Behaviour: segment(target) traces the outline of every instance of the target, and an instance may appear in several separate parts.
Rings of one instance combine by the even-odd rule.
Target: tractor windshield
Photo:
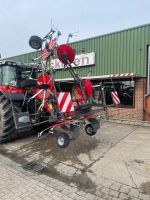
[[[16,86],[16,67],[14,66],[15,67],[11,66],[3,66],[1,67],[0,68],[0,85],[9,85]]]
[[[28,69],[20,67],[20,66],[5,65],[0,67],[0,85],[7,85],[14,86],[18,87],[21,81],[26,79],[30,77],[31,75],[31,69]]]

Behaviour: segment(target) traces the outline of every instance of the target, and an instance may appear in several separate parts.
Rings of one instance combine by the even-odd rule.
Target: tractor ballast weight
[[[0,115],[1,119],[0,138],[0,142],[2,143],[10,141],[18,137],[18,133],[35,129],[40,130],[37,136],[41,136],[44,132],[54,133],[56,127],[61,127],[63,131],[57,138],[57,143],[59,147],[63,148],[69,145],[70,141],[78,137],[80,133],[80,126],[83,125],[87,134],[91,136],[95,135],[100,126],[97,116],[101,110],[105,108],[92,109],[93,105],[89,98],[92,96],[93,88],[91,81],[87,79],[81,79],[75,72],[72,66],[75,58],[75,52],[73,48],[67,44],[65,44],[58,46],[57,41],[60,35],[60,31],[54,39],[52,35],[56,32],[52,30],[42,39],[37,36],[32,36],[29,41],[29,45],[34,49],[40,50],[41,54],[39,57],[34,59],[32,64],[28,66],[6,61],[6,62],[0,64],[1,75],[6,77],[6,72],[13,71],[13,77],[7,76],[9,80],[4,81],[3,78],[0,84]],[[74,79],[74,83],[72,87],[72,90],[65,92],[60,89],[54,77],[54,68],[49,64],[51,59],[54,54],[56,50],[58,59],[64,64],[64,69],[69,71],[71,75]]]

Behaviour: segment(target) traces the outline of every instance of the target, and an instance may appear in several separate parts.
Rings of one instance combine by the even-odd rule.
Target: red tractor
[[[30,46],[38,51],[39,57],[34,59],[32,64],[28,65],[21,64],[9,61],[1,62],[0,65],[1,80],[0,87],[0,117],[1,121],[0,132],[0,142],[3,143],[10,141],[18,137],[21,132],[28,132],[34,129],[40,130],[37,136],[41,136],[45,132],[54,133],[55,128],[59,126],[62,128],[63,132],[57,136],[57,143],[59,147],[63,148],[69,145],[71,139],[75,139],[80,133],[80,125],[84,125],[86,133],[91,136],[95,135],[100,126],[99,122],[96,118],[99,112],[105,108],[100,108],[95,110],[91,109],[93,105],[90,101],[92,95],[93,89],[91,81],[87,79],[81,79],[75,72],[71,64],[73,63],[75,56],[74,50],[67,44],[58,46],[56,42],[61,32],[58,32],[56,37],[53,39],[54,30],[52,30],[42,39],[37,36],[32,36],[29,41]],[[56,82],[54,77],[55,73],[53,68],[49,62],[55,53],[56,52],[58,58],[64,65],[64,74],[67,69],[75,80],[71,88],[67,91],[60,88],[58,82]]]

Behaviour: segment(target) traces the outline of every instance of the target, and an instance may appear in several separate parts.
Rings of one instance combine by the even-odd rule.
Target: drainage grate
[[[24,165],[23,164],[23,169],[32,171],[37,172],[38,172],[44,169],[46,167],[44,166],[40,163],[36,162],[38,161],[33,161],[28,163]]]

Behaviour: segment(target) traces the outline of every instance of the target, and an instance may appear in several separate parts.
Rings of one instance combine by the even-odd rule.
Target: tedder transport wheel
[[[93,129],[93,128],[91,124],[87,124],[85,127],[85,132],[90,136],[92,136],[96,134],[96,133]]]
[[[57,138],[57,143],[60,148],[64,148],[68,146],[70,144],[70,140],[68,135],[65,133],[60,134]]]
[[[90,136],[92,136],[96,134],[98,129],[100,128],[100,124],[98,120],[94,118],[93,118],[89,119],[89,121],[90,123],[85,126],[85,132]]]
[[[5,97],[2,93],[0,96],[0,143],[5,143],[10,141],[16,138],[17,138],[17,133],[15,129],[15,127],[13,115],[12,108],[9,100],[5,98]]]
[[[42,48],[42,39],[40,37],[36,36],[31,36],[29,40],[29,44],[32,48],[37,50],[41,48]]]

